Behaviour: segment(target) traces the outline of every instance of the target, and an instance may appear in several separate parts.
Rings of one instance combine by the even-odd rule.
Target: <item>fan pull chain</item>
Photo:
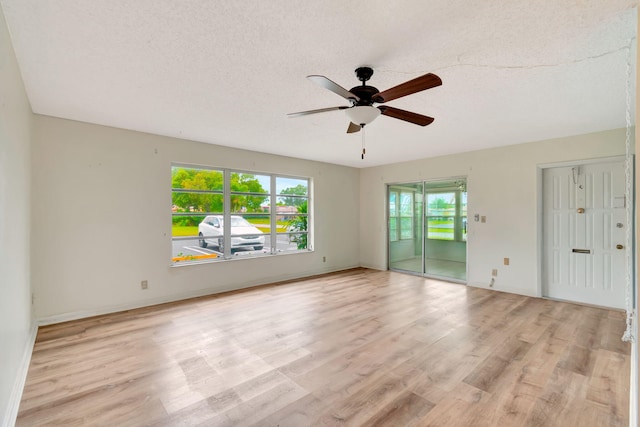
[[[363,124],[361,124],[362,138],[362,150],[361,159],[364,159],[365,153],[366,152],[365,147],[365,125]]]

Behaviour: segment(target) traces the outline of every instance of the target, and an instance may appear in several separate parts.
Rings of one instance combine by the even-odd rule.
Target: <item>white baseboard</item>
[[[384,271],[388,270],[386,266],[387,265],[379,265],[365,264],[361,264],[360,267],[375,270]]]
[[[522,288],[504,288],[499,286],[495,286],[491,287],[488,283],[476,282],[468,282],[467,285],[473,287],[481,288],[496,291],[503,292],[532,297],[537,297],[535,290],[528,289]]]
[[[21,362],[15,378],[14,384],[5,414],[1,424],[2,427],[11,427],[15,425],[24,388],[33,351],[38,329],[37,325],[33,324],[30,330],[28,339],[24,348]]]
[[[42,317],[37,319],[37,325],[42,326],[54,324],[119,312],[161,304],[227,292],[276,283],[289,280],[300,279],[317,275],[330,273],[359,267],[357,266],[344,266],[314,271],[305,272],[303,275],[297,274],[293,275],[287,274],[271,277],[268,282],[245,283],[241,284],[233,284],[222,288],[212,289],[211,288],[179,293],[127,303],[104,307],[100,307],[90,310],[77,311]]]

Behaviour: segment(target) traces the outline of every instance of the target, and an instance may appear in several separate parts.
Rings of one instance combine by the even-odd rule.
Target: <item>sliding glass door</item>
[[[421,274],[426,276],[462,282],[466,281],[467,202],[466,179],[453,179],[449,180],[388,185],[388,203],[389,269]]]
[[[422,183],[410,183],[408,184],[400,184],[388,187],[388,225],[389,247],[389,264],[391,269],[402,270],[417,273],[422,273],[423,269],[423,187]]]
[[[424,184],[424,193],[426,202],[425,221],[427,229],[425,241],[424,260],[424,274],[433,277],[440,277],[458,281],[466,281],[466,251],[467,229],[467,203],[466,180],[460,179],[450,181],[428,182]]]

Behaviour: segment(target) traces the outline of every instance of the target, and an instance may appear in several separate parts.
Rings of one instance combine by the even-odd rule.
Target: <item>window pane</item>
[[[244,219],[249,222],[251,226],[255,227],[265,234],[270,234],[270,217],[268,213],[262,214],[243,214]]]
[[[406,192],[402,192],[400,196],[400,216],[413,216],[413,194]]]
[[[265,175],[257,175],[248,173],[236,172],[232,172],[230,178],[230,188],[232,193],[258,193],[269,194],[270,182],[270,177]]]
[[[427,195],[427,216],[449,216],[454,217],[456,213],[456,204],[455,193],[451,192],[452,193],[432,193]]]
[[[185,192],[181,191],[174,191],[172,194],[172,212],[176,213],[183,212],[195,212],[218,213],[222,214],[223,210],[223,194]]]
[[[299,232],[308,232],[308,217],[305,215],[295,215],[297,216],[292,216],[287,220],[281,220],[277,221],[277,233],[283,234]]]
[[[204,216],[196,215],[198,216],[190,215],[173,215],[172,220],[172,236],[176,237],[193,236],[198,236],[198,224],[203,220]]]
[[[267,241],[264,232],[253,223],[254,218],[250,216],[246,218],[238,215],[233,215],[230,219],[231,223],[230,226],[231,248],[233,252],[262,251]],[[223,230],[227,230],[226,226]]]
[[[389,235],[390,241],[396,241],[398,240],[397,231],[397,218],[393,217],[389,217]]]
[[[305,214],[299,214],[291,217],[287,221],[283,221],[283,224],[285,224],[285,231],[290,232],[304,232],[308,231],[308,216]],[[278,222],[278,227],[280,231],[280,222]]]
[[[307,240],[308,236],[308,233],[292,233],[284,235],[278,235],[277,249],[279,252],[286,251],[290,251],[303,250],[308,248],[308,244]]]
[[[275,199],[278,206],[285,206],[295,208],[300,206],[304,204],[308,201],[308,197],[306,196],[288,195],[290,196],[279,196]]]
[[[191,263],[203,261],[212,261],[221,260],[221,254],[213,250],[209,244],[209,249],[204,249],[201,242],[205,242],[199,235],[200,225],[205,218],[211,218],[200,215],[173,215],[172,222],[172,261],[177,264],[180,263]],[[204,233],[209,234],[206,230]]]
[[[461,198],[461,202],[460,211],[461,209],[460,215],[464,217],[468,216],[467,215],[467,194],[466,192],[462,192],[461,195],[460,200]]]
[[[441,216],[437,217],[427,217],[427,229],[428,233],[427,236],[429,239],[446,240],[454,240],[455,235],[454,230],[455,218],[448,216]]]
[[[188,168],[176,166],[172,166],[172,188],[177,188],[216,191],[223,191],[223,172],[218,170]]]
[[[296,206],[284,205],[285,201],[290,197],[277,197],[276,213],[277,233],[279,233],[277,240],[277,251],[307,250],[308,246],[308,200],[305,198],[296,199],[302,203]]]
[[[289,178],[283,177],[276,177],[277,195],[289,195],[308,196],[308,180],[304,179]],[[295,202],[286,204],[295,205]]]
[[[189,240],[185,240],[185,238],[177,238],[172,241],[172,247],[173,245],[172,254],[173,252],[172,260],[174,264],[195,263],[205,261],[218,261],[223,260],[222,254],[213,250],[203,250],[199,244],[200,239],[196,236]]]
[[[231,195],[230,199],[231,201],[231,213],[246,213],[244,212],[256,213],[265,212],[265,208],[263,205],[265,201],[268,201],[269,197],[267,196],[251,196]],[[267,214],[269,209],[266,209]]]
[[[276,244],[276,251],[287,251],[306,250],[308,247],[308,194],[309,181],[305,179],[299,179],[284,177],[276,177],[276,187],[278,196],[276,199],[276,232],[279,233]]]
[[[407,218],[403,217],[402,219],[401,217],[401,233],[400,238],[403,239],[412,239],[413,237],[413,218]]]
[[[397,216],[397,211],[396,207],[397,199],[397,192],[390,192],[389,195],[389,217],[393,217]]]
[[[276,177],[276,193],[277,193],[275,210],[276,216],[276,231],[278,234],[276,245],[277,252],[286,251],[306,250],[308,247],[308,214],[309,180],[296,178],[284,177]]]
[[[286,229],[288,222],[296,220],[300,213],[307,213],[308,199],[305,197],[292,198],[294,197],[282,197],[280,196],[276,198],[277,207],[276,205],[276,220],[278,224],[278,228],[285,227]]]
[[[307,210],[308,202],[307,197],[278,196],[277,198],[276,215],[276,231],[277,235],[276,252],[304,250],[308,249],[308,217]],[[292,203],[296,203],[296,205],[286,205],[287,202]]]

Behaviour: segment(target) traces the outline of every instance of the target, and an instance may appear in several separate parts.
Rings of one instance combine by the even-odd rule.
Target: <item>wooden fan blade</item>
[[[422,126],[430,125],[434,120],[434,118],[411,112],[392,107],[386,106],[380,106],[378,107],[381,111],[381,114],[387,116],[391,117],[412,123]]]
[[[358,132],[361,130],[361,126],[353,123],[354,122],[350,122],[349,127],[348,125],[347,133],[353,133]]]
[[[402,97],[441,85],[442,81],[437,75],[429,73],[411,80],[379,93],[372,97],[373,102],[383,103]]]
[[[296,117],[313,114],[326,112],[346,109],[351,107],[345,106],[340,106],[338,107],[332,107],[320,109],[304,111],[300,112],[290,113],[287,114],[288,117]]]
[[[346,99],[358,101],[361,99],[354,94],[332,81],[324,76],[318,75],[310,75],[306,77],[311,81],[333,92]]]

